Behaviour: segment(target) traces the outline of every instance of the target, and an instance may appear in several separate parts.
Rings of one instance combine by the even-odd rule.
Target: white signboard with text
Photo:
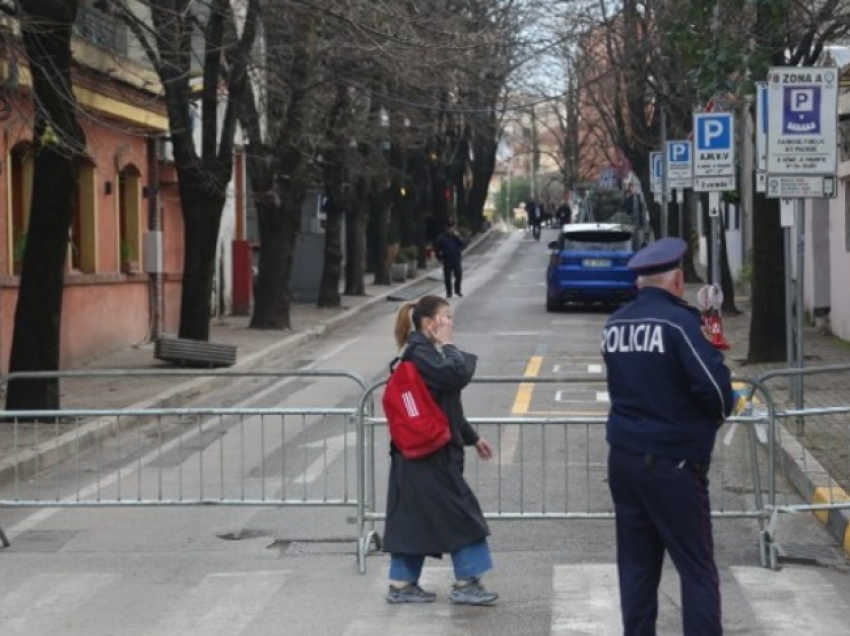
[[[810,176],[800,175],[794,176],[768,175],[766,197],[771,198],[835,198],[837,194],[837,179],[831,175],[816,175]]]
[[[834,175],[837,169],[838,109],[839,75],[837,68],[827,67],[776,67],[769,70],[767,88],[768,95],[767,106],[767,157],[768,191],[770,196],[770,177],[783,175]]]
[[[667,141],[668,187],[677,189],[692,188],[692,145],[690,141],[685,140]]]
[[[710,185],[712,190],[720,184],[725,189],[735,189],[734,117],[732,113],[712,113],[694,113],[694,143],[693,174],[695,191],[706,191],[705,185]],[[729,179],[718,179],[724,177]],[[731,187],[727,187],[731,182]]]

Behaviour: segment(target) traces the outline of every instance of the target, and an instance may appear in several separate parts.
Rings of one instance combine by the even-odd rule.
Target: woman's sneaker
[[[435,601],[437,594],[425,591],[416,583],[411,583],[403,588],[398,588],[391,585],[388,593],[386,597],[387,602],[392,604],[405,603],[431,603]]]
[[[498,598],[498,594],[487,590],[481,584],[479,579],[475,578],[468,583],[461,585],[455,584],[450,594],[450,601],[455,604],[476,605],[489,605],[495,602]]]

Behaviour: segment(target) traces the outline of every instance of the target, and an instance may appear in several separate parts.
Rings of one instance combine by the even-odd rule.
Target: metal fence
[[[349,406],[339,407],[341,391],[317,390],[330,406],[155,408],[2,412],[2,417],[15,433],[11,448],[5,454],[11,462],[0,474],[0,507],[153,506],[322,506],[356,509],[358,566],[363,573],[369,551],[381,545],[375,522],[383,520],[389,444],[385,419],[373,406],[386,381],[368,384],[355,373],[333,370],[266,372],[160,370],[47,372],[19,373],[0,378],[0,386],[13,379],[52,377],[84,383],[112,376],[165,376],[222,384],[244,379],[338,381],[353,382]],[[747,382],[753,394],[745,413],[727,421],[719,431],[709,478],[714,518],[749,518],[758,522],[761,563],[775,568],[781,547],[775,538],[781,512],[818,513],[826,524],[839,522],[836,515],[850,508],[850,401],[834,391],[810,390],[804,408],[783,406],[795,401],[781,392],[815,376],[843,387],[850,365],[777,371]],[[558,394],[594,393],[605,378],[598,374],[563,378],[519,377],[476,378],[465,393],[467,403],[479,405],[468,419],[496,448],[494,461],[480,463],[472,452],[465,473],[490,520],[607,519],[614,517],[606,481],[605,410],[569,415],[516,410],[516,400],[534,390],[551,390]],[[808,450],[819,438],[828,449],[818,457]],[[515,387],[509,391],[493,389],[494,385]],[[799,436],[816,436],[800,445]],[[9,544],[0,528],[0,544]]]
[[[765,507],[770,519],[768,530],[773,545],[772,560],[774,564],[782,549],[781,543],[774,538],[778,532],[782,513],[813,513],[841,539],[845,536],[848,523],[842,512],[850,509],[850,391],[850,365],[827,366],[778,370],[761,375],[757,380],[774,405],[768,411],[773,424],[772,446],[775,454],[774,462],[779,478],[774,480],[774,490]]]
[[[467,418],[494,447],[497,456],[490,462],[479,462],[471,453],[465,474],[481,504],[486,518],[493,520],[613,519],[613,510],[607,484],[607,446],[604,429],[606,417],[601,413],[597,416],[567,417],[563,415],[483,416]],[[770,537],[765,532],[765,486],[772,477],[767,459],[769,452],[759,446],[759,436],[769,439],[769,433],[759,432],[771,426],[768,417],[760,415],[731,418],[720,430],[709,476],[713,506],[712,515],[716,518],[752,518],[758,522],[763,564],[767,564],[770,548],[764,542]],[[383,381],[372,385],[362,396],[358,435],[358,456],[364,459],[358,471],[358,567],[365,573],[367,556],[371,549],[380,547],[380,537],[374,523],[385,519],[381,494],[387,485],[376,472],[375,449],[388,449],[389,443],[385,417],[366,408],[384,385]],[[569,378],[507,377],[475,379],[472,384],[513,384],[524,386],[551,384],[587,386],[605,381],[598,376]]]
[[[164,373],[141,371],[101,371],[13,374],[1,380],[38,377],[97,379],[116,375],[188,377],[201,380],[209,375],[227,383],[244,378],[342,380],[355,383],[350,407],[174,408],[70,409],[47,411],[3,411],[4,426],[12,427],[13,437],[7,454],[11,464],[0,487],[0,508],[108,506],[316,506],[355,507],[355,449],[357,401],[366,385],[360,376],[347,371],[325,370],[289,372],[170,371]],[[339,403],[341,392],[322,390],[329,402]],[[8,540],[0,529],[0,541],[8,546]],[[279,382],[266,389],[273,393]]]

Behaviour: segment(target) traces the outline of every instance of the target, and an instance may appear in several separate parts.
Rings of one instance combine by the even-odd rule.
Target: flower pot
[[[392,263],[390,267],[390,275],[391,281],[396,282],[405,282],[407,275],[407,263]]]
[[[417,274],[417,265],[416,261],[410,260],[407,265],[407,278],[415,278]]]

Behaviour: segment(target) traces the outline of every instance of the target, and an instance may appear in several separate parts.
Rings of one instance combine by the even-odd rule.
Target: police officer
[[[657,596],[665,551],[670,556],[681,578],[683,628],[684,636],[717,636],[722,634],[719,578],[714,560],[707,473],[717,429],[732,412],[733,398],[730,374],[721,354],[704,337],[698,312],[683,301],[684,281],[680,261],[688,246],[680,238],[665,238],[648,245],[632,257],[628,267],[638,273],[638,298],[613,314],[604,327],[602,347],[611,405],[606,428],[609,446],[608,479],[615,510],[618,569],[624,636],[656,636]]]

